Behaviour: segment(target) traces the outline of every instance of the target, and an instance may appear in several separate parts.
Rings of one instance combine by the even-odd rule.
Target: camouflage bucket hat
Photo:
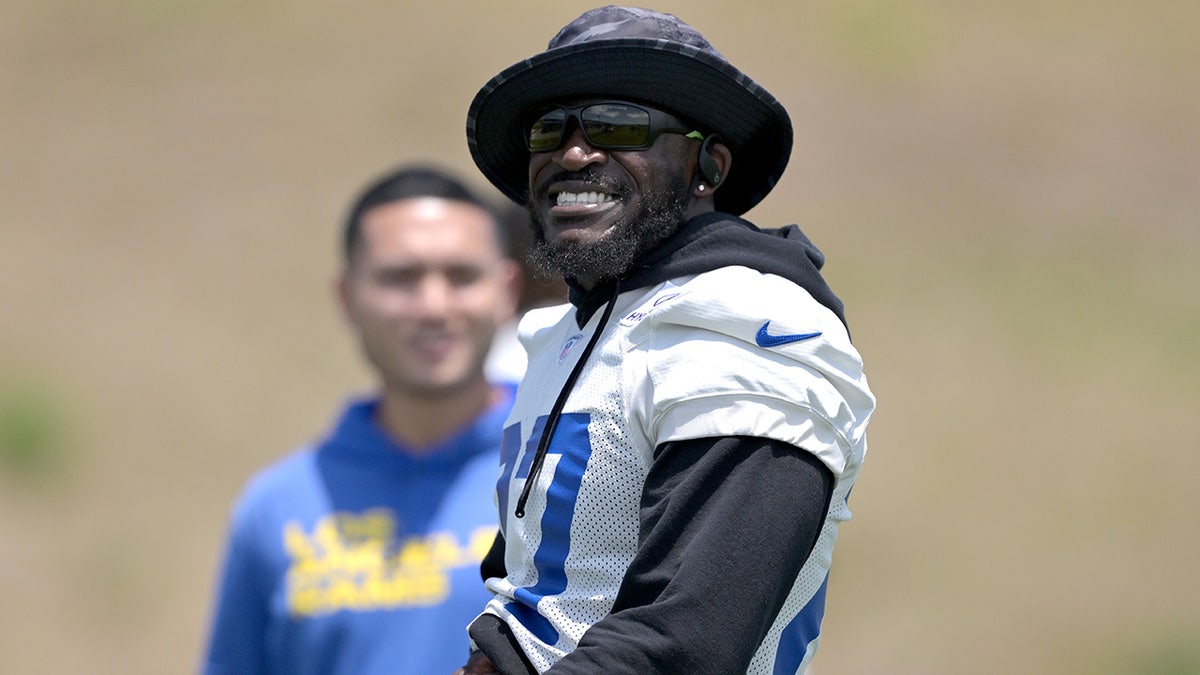
[[[703,133],[718,133],[734,155],[728,179],[714,197],[717,209],[739,216],[767,196],[784,171],[790,157],[793,135],[790,119],[784,107],[768,92],[727,61],[700,33],[673,15],[637,8],[609,6],[588,11],[564,27],[549,43],[547,50],[514,64],[487,82],[476,95],[467,114],[467,139],[472,158],[485,176],[508,197],[521,205],[527,202],[529,156],[521,114],[536,103],[574,97],[591,96],[629,99],[662,108],[698,125]]]

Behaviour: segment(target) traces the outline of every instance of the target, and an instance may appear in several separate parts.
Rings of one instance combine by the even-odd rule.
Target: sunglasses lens
[[[598,104],[586,107],[581,113],[581,121],[588,139],[592,144],[606,148],[632,148],[645,146],[650,135],[650,117],[648,112],[639,108],[620,104]]]
[[[651,124],[650,113],[640,108],[620,103],[591,104],[581,110],[558,108],[546,111],[536,118],[530,126],[527,146],[531,152],[551,151],[561,146],[569,119],[578,111],[578,118],[588,142],[600,149],[629,149],[646,147],[651,137]]]
[[[566,123],[566,113],[561,108],[547,112],[536,119],[530,128],[528,145],[531,151],[541,151],[552,150],[560,146]]]

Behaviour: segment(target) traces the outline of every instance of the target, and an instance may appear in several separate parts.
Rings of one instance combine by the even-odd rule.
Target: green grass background
[[[775,193],[748,215],[764,227],[799,222],[828,255],[827,275],[844,299],[879,402],[867,461],[836,553],[818,673],[1149,673],[1200,673],[1200,345],[1200,42],[1200,4],[1192,1],[821,0],[785,3],[669,0],[656,6],[683,16],[789,107],[797,132],[793,161]],[[343,398],[370,382],[331,302],[338,220],[365,179],[398,162],[434,158],[478,182],[462,134],[467,104],[486,78],[532,52],[590,3],[563,1],[382,3],[11,0],[0,7],[0,663],[0,673],[192,673],[202,646],[228,506],[250,473],[325,429]]]

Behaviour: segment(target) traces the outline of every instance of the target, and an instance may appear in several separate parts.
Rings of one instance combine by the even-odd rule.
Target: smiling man
[[[460,673],[801,673],[817,651],[832,552],[839,524],[851,516],[846,502],[866,452],[866,427],[875,405],[839,301],[819,274],[823,256],[795,226],[763,231],[740,217],[769,193],[787,165],[792,143],[792,123],[780,102],[722,57],[700,33],[670,14],[612,6],[588,11],[558,32],[546,50],[504,70],[479,90],[468,113],[467,142],[481,172],[511,199],[529,207],[535,238],[532,262],[566,278],[572,304],[530,312],[520,324],[530,363],[506,425],[496,497],[502,527],[481,569],[493,597],[468,629],[473,653]]]
[[[687,142],[687,123],[650,107],[627,102],[613,101],[546,109],[530,122],[531,148],[537,147],[528,166],[531,192],[536,197],[530,202],[538,245],[533,252],[538,266],[552,273],[565,273],[583,285],[624,272],[640,254],[667,238],[683,222],[706,207],[679,197],[689,191],[689,178],[684,171],[654,171],[655,166],[684,168],[692,163],[686,155],[695,155],[695,142]],[[585,128],[601,133],[620,134],[619,142],[641,146],[621,152],[619,148],[598,149],[589,146]],[[711,147],[728,163],[728,150],[721,144]],[[569,142],[570,134],[584,134],[583,143]],[[651,126],[651,114],[659,126]]]
[[[373,393],[350,401],[327,436],[260,471],[247,485],[235,508],[202,672],[207,675],[262,674],[295,675],[447,673],[460,664],[466,651],[456,637],[488,598],[476,572],[496,533],[496,512],[491,500],[504,422],[513,400],[514,384],[488,380],[484,366],[496,328],[513,317],[519,284],[517,264],[508,257],[504,233],[491,206],[444,171],[413,165],[386,174],[364,190],[351,209],[343,230],[343,265],[335,286],[341,309],[379,385]]]

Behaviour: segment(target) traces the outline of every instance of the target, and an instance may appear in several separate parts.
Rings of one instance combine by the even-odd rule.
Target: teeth
[[[601,204],[613,201],[612,194],[593,192],[580,193],[570,192],[560,192],[557,196],[557,205],[562,206],[566,205],[589,204]]]

